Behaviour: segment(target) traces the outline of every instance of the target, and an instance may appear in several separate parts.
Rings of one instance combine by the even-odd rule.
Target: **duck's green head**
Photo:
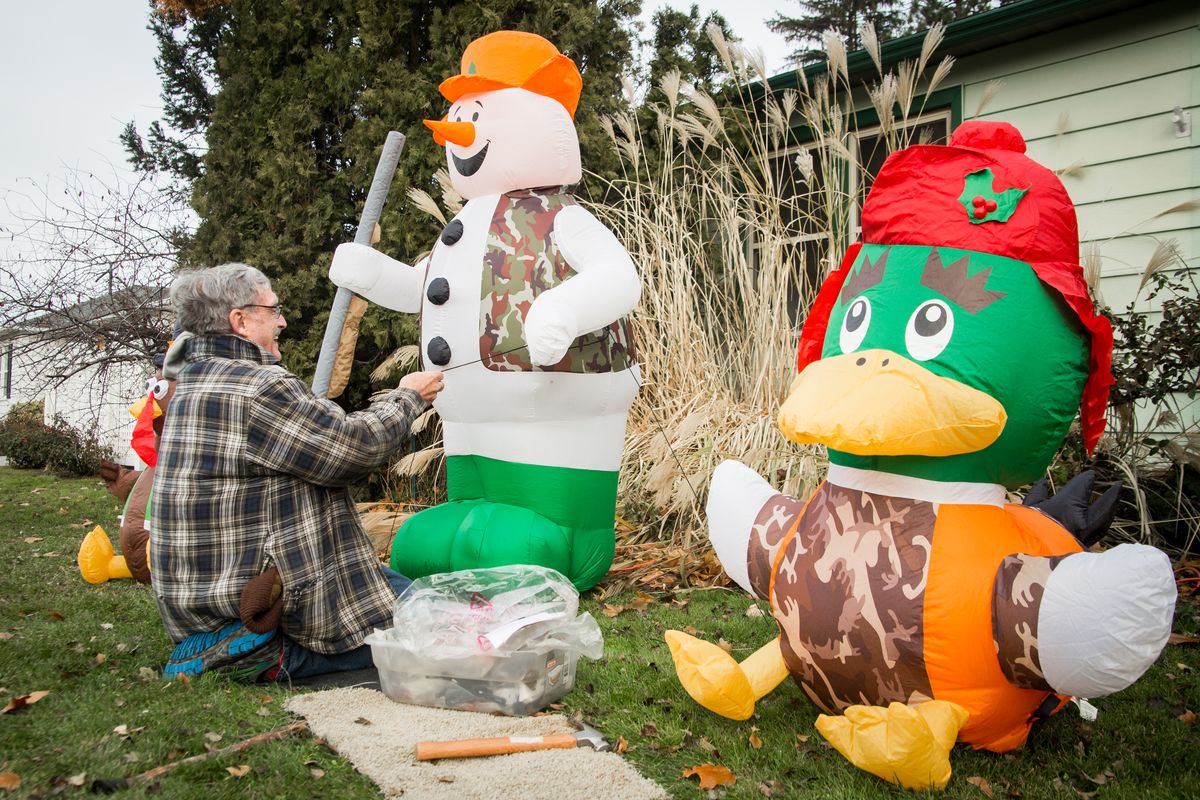
[[[1056,176],[1023,156],[1024,142],[1010,125],[974,122],[965,139],[989,146],[983,151],[964,147],[918,146],[892,155],[880,174],[862,215],[865,244],[855,249],[823,287],[801,338],[800,372],[778,416],[782,431],[795,442],[826,444],[832,463],[932,480],[988,482],[1015,487],[1040,477],[1059,447],[1083,399],[1085,436],[1090,449],[1102,430],[1112,333],[1103,318],[1094,316],[1078,264],[1074,212]]]
[[[831,313],[820,359],[805,368],[780,412],[780,426],[793,441],[827,444],[833,463],[943,481],[976,481],[1018,486],[1040,476],[1060,445],[1077,410],[1088,373],[1088,345],[1082,329],[1061,298],[1042,284],[1028,264],[989,254],[955,249],[914,246],[865,245],[860,249]]]

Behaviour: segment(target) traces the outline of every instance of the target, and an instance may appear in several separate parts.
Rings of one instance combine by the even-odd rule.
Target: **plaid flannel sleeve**
[[[267,469],[295,476],[314,484],[332,487],[345,486],[361,480],[384,464],[402,446],[414,420],[428,405],[416,391],[398,388],[373,403],[368,409],[348,414],[332,401],[315,397],[304,383],[294,376],[286,376],[267,385],[252,402],[248,423],[247,456],[250,461]]]

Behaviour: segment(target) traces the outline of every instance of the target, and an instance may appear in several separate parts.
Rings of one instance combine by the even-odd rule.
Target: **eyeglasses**
[[[243,309],[253,307],[266,309],[270,311],[275,318],[283,317],[284,313],[284,307],[280,304],[271,305],[255,304],[246,304],[238,308]]]

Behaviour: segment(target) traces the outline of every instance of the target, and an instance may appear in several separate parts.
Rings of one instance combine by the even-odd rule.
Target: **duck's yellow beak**
[[[423,120],[423,124],[432,130],[435,141],[439,146],[444,146],[449,142],[465,147],[470,145],[474,142],[476,134],[475,125],[469,122],[452,122],[444,119],[442,120]]]
[[[128,409],[129,413],[135,418],[139,419],[147,403],[153,403],[153,418],[158,418],[164,413],[152,395],[148,395],[132,404]]]
[[[906,455],[947,456],[975,452],[991,445],[1002,433],[1008,416],[1001,403],[986,393],[949,378],[934,373],[907,358],[887,350],[875,349],[822,359],[809,365],[793,382],[791,390],[780,411],[778,421],[783,434],[799,444],[823,444],[832,449],[857,455],[896,456]]]

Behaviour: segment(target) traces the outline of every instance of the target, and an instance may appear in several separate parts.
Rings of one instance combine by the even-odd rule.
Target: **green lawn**
[[[115,538],[117,505],[97,480],[62,480],[40,473],[0,468],[0,526],[10,565],[0,573],[0,704],[35,691],[49,691],[41,701],[0,717],[0,771],[20,775],[20,789],[0,792],[0,797],[79,796],[95,778],[128,776],[170,761],[222,747],[292,721],[281,708],[286,689],[236,685],[207,675],[189,683],[159,681],[154,672],[170,652],[148,588],[126,580],[92,587],[82,581],[73,561],[80,539],[97,522]],[[610,619],[594,601],[585,602],[605,630],[607,654],[600,661],[580,663],[576,689],[566,698],[564,712],[578,712],[613,741],[627,741],[626,757],[678,798],[838,797],[871,798],[909,795],[853,768],[825,744],[812,726],[817,712],[789,681],[761,702],[754,718],[742,724],[721,719],[697,707],[678,687],[661,633],[668,627],[695,627],[704,639],[730,641],[739,659],[775,635],[770,617],[747,617],[751,602],[738,591],[700,590],[638,602],[629,594],[608,601],[627,609]],[[953,755],[954,777],[943,796],[969,798],[1151,798],[1200,797],[1200,726],[1187,722],[1187,711],[1200,712],[1200,647],[1174,644],[1134,688],[1100,702],[1100,719],[1085,725],[1071,708],[1042,725],[1024,750],[1001,757],[959,747]],[[127,790],[124,795],[182,798],[281,797],[376,798],[379,791],[350,766],[310,737],[297,737],[173,771],[153,787]],[[737,777],[736,785],[707,792],[680,775],[686,768],[707,763],[728,766]],[[1195,635],[1200,629],[1200,608],[1189,599],[1178,605],[1176,631]],[[249,772],[238,779],[225,769],[249,764]]]

